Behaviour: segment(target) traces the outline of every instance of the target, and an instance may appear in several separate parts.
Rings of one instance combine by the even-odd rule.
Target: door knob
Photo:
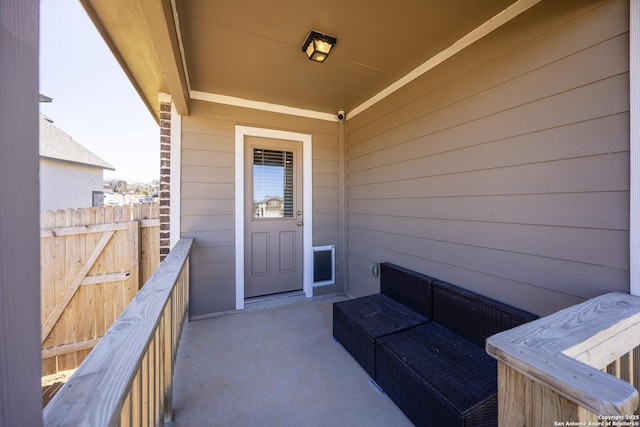
[[[298,221],[297,224],[297,226],[302,226],[303,224],[303,222],[302,221]]]

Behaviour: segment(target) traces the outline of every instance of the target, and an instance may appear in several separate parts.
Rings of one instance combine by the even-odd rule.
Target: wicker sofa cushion
[[[438,280],[433,282],[433,320],[446,328],[484,348],[485,342],[488,337],[500,332],[510,329],[538,318],[538,316],[454,285]]]
[[[355,299],[334,303],[333,308],[333,335],[342,345],[361,365],[371,377],[375,379],[375,340],[380,337],[406,329],[429,321],[429,319],[411,310],[381,293]]]
[[[497,425],[497,372],[496,361],[486,354],[483,348],[476,345],[434,322],[431,322],[408,330],[380,338],[377,342],[376,371],[377,382],[391,398],[416,425],[452,426],[457,425],[464,426]]]

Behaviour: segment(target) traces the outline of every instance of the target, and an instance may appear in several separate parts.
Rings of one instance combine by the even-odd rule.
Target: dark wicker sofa
[[[497,426],[497,369],[495,360],[486,354],[483,343],[489,336],[535,319],[537,316],[437,279],[388,263],[382,263],[381,268],[380,294],[335,303],[333,307],[333,335],[416,426]]]

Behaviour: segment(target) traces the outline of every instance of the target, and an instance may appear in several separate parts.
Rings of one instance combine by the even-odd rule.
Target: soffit
[[[139,2],[135,0],[122,1],[80,0],[87,13],[145,103],[154,116],[159,117],[159,111],[158,92],[169,92],[157,51],[147,25],[148,20]]]
[[[190,90],[219,94],[330,113],[343,109],[348,111],[359,105],[497,14],[511,5],[513,0],[401,0],[390,2],[324,0],[315,5],[297,0],[245,1],[175,0]],[[309,61],[300,49],[310,29],[336,36],[338,41],[329,58],[322,64]]]
[[[80,0],[151,111],[158,115],[158,92],[165,92],[188,101],[189,90],[334,114],[340,109],[350,111],[404,76],[510,6],[516,0],[398,0],[394,2],[363,0],[325,0],[315,5],[297,0],[258,1],[254,0],[223,1],[219,0],[136,0],[120,1]],[[337,37],[338,43],[327,60],[321,64],[309,61],[300,49],[310,30],[320,31]]]

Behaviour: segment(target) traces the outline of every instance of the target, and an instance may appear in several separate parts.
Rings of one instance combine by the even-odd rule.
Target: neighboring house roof
[[[39,126],[40,130],[40,158],[43,158],[111,170],[116,170],[113,166],[108,163],[84,147],[63,131],[54,125],[52,120],[41,113]]]

